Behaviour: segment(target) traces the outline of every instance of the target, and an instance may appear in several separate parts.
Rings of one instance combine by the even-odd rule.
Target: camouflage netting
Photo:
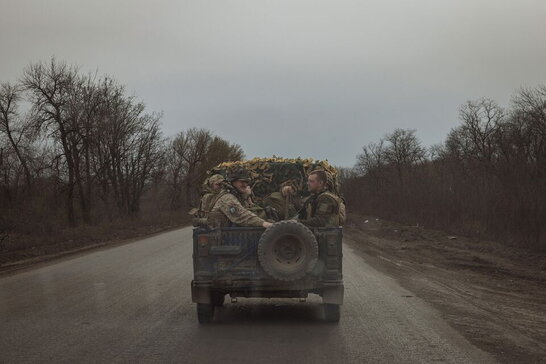
[[[298,193],[304,196],[309,194],[306,183],[308,173],[316,169],[325,170],[332,178],[332,190],[338,194],[339,188],[338,171],[326,161],[316,161],[312,159],[289,159],[273,157],[271,158],[255,158],[247,161],[227,162],[221,164],[208,171],[208,175],[219,174],[225,176],[228,180],[231,176],[245,171],[252,179],[251,184],[254,195],[259,199],[263,198],[269,194],[280,190],[281,186],[286,184],[290,184],[296,188]]]

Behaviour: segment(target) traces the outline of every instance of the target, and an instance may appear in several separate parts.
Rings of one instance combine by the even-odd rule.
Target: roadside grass
[[[494,355],[502,363],[542,363],[546,353],[544,338],[546,334],[546,293],[544,289],[546,281],[546,257],[543,253],[525,249],[520,245],[509,245],[503,242],[474,238],[426,228],[420,225],[407,225],[366,215],[350,213],[343,232],[350,247],[363,254],[367,263],[395,279],[404,287],[439,310],[447,321],[471,342]]]
[[[110,220],[104,220],[95,224],[85,224],[72,228],[62,226],[53,220],[47,221],[39,221],[29,225],[24,229],[18,229],[5,235],[0,245],[0,267],[13,264],[17,262],[87,247],[99,244],[108,244],[148,235],[189,224],[191,219],[187,212],[179,210],[173,211],[157,211],[149,210],[142,213],[137,218],[121,218]]]

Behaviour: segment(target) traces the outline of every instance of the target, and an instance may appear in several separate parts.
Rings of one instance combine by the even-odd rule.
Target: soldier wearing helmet
[[[199,208],[195,209],[195,208],[190,211],[190,214],[194,216],[193,223],[194,226],[202,226],[206,225],[207,219],[213,205],[217,198],[219,193],[222,191],[222,187],[225,182],[225,178],[220,174],[215,174],[206,179],[204,183],[202,189],[204,193],[203,194],[200,201]]]
[[[211,203],[218,194],[222,189],[225,180],[224,176],[219,174],[215,174],[210,177],[206,180],[206,187],[209,192],[204,194],[201,200],[201,208],[209,213],[212,207]]]
[[[248,209],[251,205],[251,190],[249,185],[250,179],[248,175],[243,171],[238,171],[231,176],[229,185],[225,184],[211,205],[212,206],[207,220],[207,225],[213,227],[229,226],[233,224],[241,226],[269,227],[273,224],[264,220]]]

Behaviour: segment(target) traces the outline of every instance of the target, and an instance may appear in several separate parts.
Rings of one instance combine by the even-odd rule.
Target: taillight
[[[206,235],[202,235],[198,237],[198,250],[199,256],[208,256],[209,252],[209,237]]]

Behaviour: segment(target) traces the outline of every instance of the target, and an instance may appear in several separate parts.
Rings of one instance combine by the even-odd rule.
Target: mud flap
[[[341,305],[343,304],[344,290],[344,285],[338,282],[332,283],[326,283],[325,281],[322,295],[323,303],[328,304],[334,304]]]
[[[201,303],[210,304],[212,303],[211,292],[211,286],[212,286],[211,282],[198,282],[192,281],[191,284],[192,302],[197,303]]]

